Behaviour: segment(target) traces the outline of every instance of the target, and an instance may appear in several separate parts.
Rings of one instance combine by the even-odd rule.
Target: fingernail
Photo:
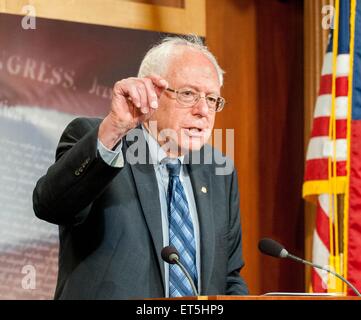
[[[151,103],[151,107],[154,109],[157,109],[158,107],[158,103],[156,101],[152,101]]]
[[[166,80],[160,80],[160,84],[164,86],[164,87],[168,87],[168,84]]]
[[[148,112],[147,108],[142,108],[141,111],[143,114],[147,114]]]

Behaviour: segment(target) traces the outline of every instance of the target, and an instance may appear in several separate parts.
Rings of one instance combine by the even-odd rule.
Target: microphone
[[[293,260],[310,266],[316,268],[323,270],[332,274],[341,280],[349,286],[354,292],[357,296],[361,296],[360,292],[347,280],[342,276],[326,267],[321,266],[300,258],[289,253],[284,247],[284,246],[274,240],[268,238],[264,238],[259,241],[258,247],[260,251],[264,254],[278,258],[288,258]]]
[[[163,260],[169,264],[177,264],[180,268],[188,280],[191,286],[194,296],[198,296],[199,295],[196,288],[194,283],[191,277],[186,269],[180,261],[179,258],[179,254],[176,248],[172,246],[167,246],[162,249],[161,254]]]

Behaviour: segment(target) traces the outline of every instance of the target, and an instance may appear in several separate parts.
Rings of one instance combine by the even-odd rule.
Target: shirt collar
[[[161,147],[155,138],[149,132],[142,124],[142,128],[144,136],[148,144],[151,159],[153,164],[157,164],[158,165],[164,163],[165,161],[168,157],[166,153],[162,147],[161,149]],[[184,155],[181,156],[177,158],[180,160],[181,164],[183,164],[184,160]]]

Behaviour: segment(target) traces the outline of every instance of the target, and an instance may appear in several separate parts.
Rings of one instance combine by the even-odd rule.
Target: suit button
[[[88,158],[82,163],[82,167],[85,168],[88,164],[90,160],[90,158]]]

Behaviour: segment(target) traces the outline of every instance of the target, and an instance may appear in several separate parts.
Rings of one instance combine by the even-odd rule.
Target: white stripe
[[[330,53],[326,53],[324,59],[322,71],[322,76],[332,74],[333,54],[332,52],[328,52]]]
[[[329,263],[329,252],[328,248],[324,245],[324,243],[320,238],[316,230],[315,229],[313,236],[313,255],[312,260],[313,262],[322,266],[327,266]]]
[[[331,113],[332,105],[332,95],[321,95],[317,97],[317,99],[314,114],[314,118],[323,117],[330,117]],[[335,100],[336,110],[335,108],[335,113],[336,119],[347,119],[348,101],[348,97],[337,97]]]
[[[350,64],[350,55],[348,54],[341,54],[337,56],[337,59],[336,76],[346,76],[349,74]],[[332,74],[333,70],[332,65],[333,67],[333,54],[334,53],[330,52],[325,54],[322,71],[322,76],[324,75],[328,75]]]
[[[314,118],[328,116],[330,116],[331,112],[332,96],[333,95],[328,94],[326,95],[321,95],[317,97],[315,109],[314,114]]]
[[[348,97],[337,97],[335,102],[336,104],[336,109],[335,111],[336,119],[347,119],[348,111]]]
[[[336,76],[347,76],[349,73],[350,62],[350,58],[349,54],[339,54],[337,58],[337,67]]]
[[[323,151],[323,150],[325,143],[329,141],[329,140],[328,136],[324,137],[312,137],[309,142],[306,158],[306,160],[316,159],[320,159],[324,158]]]
[[[333,141],[328,138],[330,137],[323,136],[321,137],[312,137],[309,142],[306,158],[306,160],[317,159],[323,159],[333,157],[334,153],[334,145]],[[347,139],[337,139],[335,144],[336,146],[336,161],[345,161],[347,158]]]
[[[328,266],[329,264],[329,252],[319,237],[319,236],[315,229],[313,236],[313,255],[312,259],[313,263],[323,266]],[[314,269],[322,280],[323,284],[322,283],[322,287],[326,289],[327,287],[328,273],[315,268],[316,269]]]
[[[336,161],[346,161],[347,159],[347,139],[337,139],[336,142]]]
[[[330,216],[329,213],[329,209],[330,195],[328,194],[320,194],[318,197],[318,201],[321,208],[325,215],[328,217]]]

